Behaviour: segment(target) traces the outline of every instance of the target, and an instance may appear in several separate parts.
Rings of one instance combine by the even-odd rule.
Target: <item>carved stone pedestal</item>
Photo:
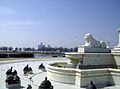
[[[78,52],[87,53],[110,53],[111,52],[110,49],[106,48],[94,48],[90,47],[92,48],[88,47],[78,47]]]

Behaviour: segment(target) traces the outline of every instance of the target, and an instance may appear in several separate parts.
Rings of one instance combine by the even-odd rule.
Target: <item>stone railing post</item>
[[[117,31],[119,35],[119,42],[117,46],[118,47],[120,47],[120,29],[117,30]]]

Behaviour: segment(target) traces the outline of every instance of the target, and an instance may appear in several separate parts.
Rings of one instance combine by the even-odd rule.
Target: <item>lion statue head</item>
[[[85,40],[88,44],[90,41],[93,37],[92,37],[91,33],[87,33],[84,37]]]

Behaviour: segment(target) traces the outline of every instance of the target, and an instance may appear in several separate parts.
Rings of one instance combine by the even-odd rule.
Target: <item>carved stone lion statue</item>
[[[89,33],[87,33],[84,38],[86,42],[85,43],[83,46],[87,47],[98,48],[107,48],[106,44],[104,43],[106,42],[95,40],[95,38]]]

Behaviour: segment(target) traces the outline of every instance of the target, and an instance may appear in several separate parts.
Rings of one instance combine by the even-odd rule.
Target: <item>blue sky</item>
[[[26,46],[33,47],[37,47],[37,46],[41,41],[46,44],[49,44],[53,46],[73,47],[78,46],[82,44],[84,44],[84,35],[89,32],[90,33],[94,35],[92,36],[96,37],[96,39],[105,41],[106,43],[109,42],[111,46],[116,46],[118,42],[118,33],[115,31],[120,28],[120,0],[0,0],[0,46],[10,46],[17,47],[15,46],[22,47],[28,47]]]

